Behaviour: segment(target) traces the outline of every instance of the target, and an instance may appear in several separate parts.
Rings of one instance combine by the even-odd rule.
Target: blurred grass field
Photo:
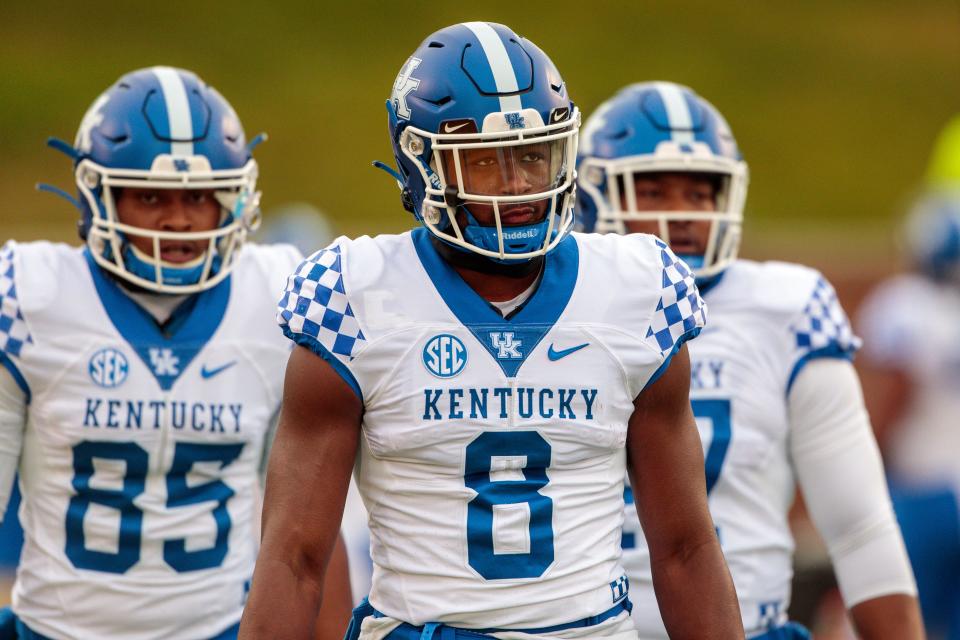
[[[99,92],[128,70],[160,63],[191,68],[223,92],[241,115],[249,136],[267,130],[271,139],[258,150],[265,209],[290,201],[307,201],[328,212],[342,233],[355,234],[402,231],[413,221],[399,206],[395,184],[370,166],[371,159],[390,159],[383,104],[399,68],[418,43],[433,30],[458,21],[481,19],[504,22],[542,47],[558,65],[573,97],[586,114],[622,84],[662,78],[688,84],[717,105],[730,122],[752,171],[744,254],[805,260],[840,271],[870,269],[889,262],[890,230],[907,192],[919,181],[936,131],[960,108],[960,4],[953,0],[825,0],[723,3],[705,1],[552,3],[485,2],[480,10],[459,3],[301,2],[165,3],[149,6],[102,2],[64,3],[44,1],[7,3],[0,25],[0,238],[74,240],[75,214],[66,203],[32,189],[41,179],[71,187],[68,159],[43,146],[47,134],[71,141],[82,114]]]

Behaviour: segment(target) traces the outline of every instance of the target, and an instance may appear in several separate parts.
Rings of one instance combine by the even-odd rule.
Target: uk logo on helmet
[[[467,359],[467,351],[462,341],[455,336],[448,334],[439,334],[428,341],[423,350],[422,359],[425,366],[430,373],[440,378],[450,378],[459,374],[465,366]]]
[[[525,128],[525,123],[523,115],[518,112],[513,112],[504,114],[506,122],[510,129],[521,129]]]
[[[421,63],[421,59],[414,57],[410,57],[396,79],[392,97],[395,104],[397,116],[404,119],[410,119],[411,111],[407,104],[406,98],[413,91],[417,89],[420,83],[419,79],[411,77],[411,75]]]

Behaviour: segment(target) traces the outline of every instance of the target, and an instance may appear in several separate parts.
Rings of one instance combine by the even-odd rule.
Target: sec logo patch
[[[467,360],[467,351],[462,341],[455,336],[448,334],[440,334],[430,339],[426,344],[423,350],[422,359],[425,366],[431,374],[440,378],[450,378],[459,374],[463,369]]]
[[[129,372],[129,364],[125,355],[117,349],[107,347],[102,349],[93,354],[88,365],[88,372],[94,383],[105,388],[116,388],[124,382]]]

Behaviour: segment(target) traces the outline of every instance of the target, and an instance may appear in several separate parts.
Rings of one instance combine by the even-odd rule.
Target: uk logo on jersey
[[[496,350],[496,357],[499,359],[522,359],[523,355],[520,350],[524,341],[516,339],[514,332],[491,332],[489,335],[492,347]]]
[[[170,348],[149,348],[149,357],[151,366],[156,376],[175,376],[179,375],[179,357],[176,356]]]
[[[114,388],[120,386],[127,378],[129,371],[129,364],[125,355],[119,350],[109,347],[98,350],[91,358],[88,365],[89,375],[96,385],[106,388]]]
[[[430,373],[441,378],[450,378],[459,374],[463,369],[467,360],[467,351],[462,341],[455,336],[448,334],[441,334],[429,339],[423,350],[422,359],[425,366]]]

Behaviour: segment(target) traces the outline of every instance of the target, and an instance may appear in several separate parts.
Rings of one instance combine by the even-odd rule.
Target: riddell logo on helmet
[[[528,229],[530,230],[504,231],[503,234],[504,241],[516,240],[520,240],[534,238],[539,235],[539,231],[535,229]]]

